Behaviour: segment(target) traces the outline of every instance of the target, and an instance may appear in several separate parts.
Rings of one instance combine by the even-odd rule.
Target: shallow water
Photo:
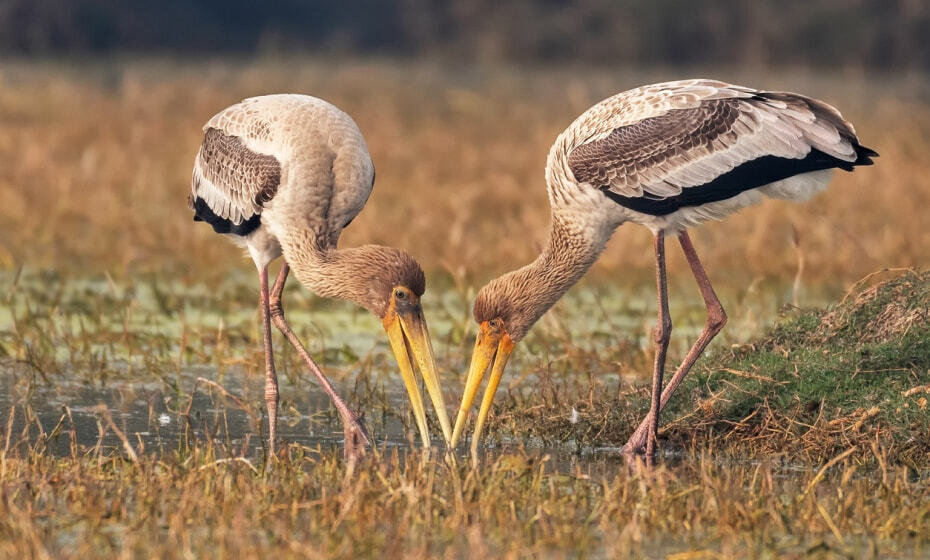
[[[108,277],[67,277],[48,272],[1,276],[8,303],[0,307],[0,417],[5,418],[17,407],[12,432],[27,441],[60,428],[46,444],[52,453],[71,454],[71,423],[62,419],[67,406],[73,420],[75,442],[83,448],[114,449],[122,444],[113,430],[99,428],[101,404],[139,453],[168,452],[197,440],[208,440],[226,447],[230,453],[254,454],[261,449],[265,423],[253,280],[249,274],[231,274],[218,286],[189,285],[152,276],[121,284]],[[380,446],[414,446],[418,441],[406,395],[377,319],[347,303],[335,303],[315,298],[295,284],[285,292],[286,316],[346,401],[363,415],[374,442]],[[624,344],[636,352],[649,352],[655,295],[646,287],[635,293],[611,287],[589,287],[574,290],[539,324],[513,356],[504,384],[524,365],[542,359],[532,351],[552,352],[551,339],[563,337],[575,348],[601,356]],[[342,445],[342,427],[328,399],[281,339],[276,337],[280,389],[279,434],[283,440],[309,447]],[[454,417],[473,334],[468,297],[453,290],[427,294],[424,304],[442,374],[450,417]],[[755,286],[728,298],[742,303],[730,309],[731,323],[719,344],[745,339],[768,324],[788,295],[783,288]],[[703,308],[695,294],[673,293],[671,308],[675,324],[671,353],[683,353],[703,324]],[[504,445],[520,447],[573,468],[577,462],[618,455],[615,448],[579,448],[571,442],[557,448],[546,448],[531,440],[503,440]],[[635,380],[645,372],[615,370],[597,373],[608,387]],[[198,377],[215,382],[244,402],[244,408],[208,384],[200,384],[186,413]],[[533,392],[532,373],[516,389]],[[434,447],[441,447],[438,424],[431,425]],[[550,371],[555,378],[588,373]],[[27,408],[33,417],[26,428]]]
[[[117,427],[126,435],[137,452],[162,454],[178,449],[192,438],[203,441],[208,439],[236,454],[250,456],[259,455],[267,420],[263,410],[255,408],[264,379],[247,375],[242,368],[228,369],[223,376],[222,387],[245,404],[248,410],[208,383],[197,384],[197,378],[214,379],[216,371],[206,367],[186,367],[175,381],[185,392],[180,394],[165,382],[136,379],[112,379],[104,383],[96,381],[84,382],[57,376],[46,381],[31,379],[22,371],[8,365],[0,368],[0,411],[7,416],[14,405],[13,442],[19,436],[25,441],[44,440],[48,452],[65,457],[71,453],[70,428],[73,420],[75,442],[83,451],[96,448],[117,452],[122,444],[118,436],[108,428],[98,407],[105,406]],[[335,448],[343,445],[342,426],[326,395],[314,387],[297,387],[281,378],[280,391],[283,396],[278,431],[281,440],[312,448]],[[412,421],[405,391],[399,379],[386,378],[379,388],[383,393],[362,413],[374,445],[380,447],[419,450],[419,438]],[[504,451],[516,451],[547,460],[559,471],[573,470],[584,464],[623,462],[619,447],[580,447],[571,441],[559,447],[548,446],[539,441],[508,438],[482,449],[482,457],[493,457]],[[438,425],[430,427],[434,451],[444,449]],[[336,383],[336,389],[345,395],[351,394],[347,383]],[[62,426],[57,435],[46,440],[39,435],[51,433],[60,422]],[[468,446],[466,441],[460,450],[460,456],[466,459]],[[196,385],[197,389],[190,404],[190,393]],[[30,420],[26,427],[26,406]]]
[[[246,374],[242,368],[230,368],[224,373],[222,387],[245,404],[248,410],[208,383],[197,383],[198,378],[209,379],[217,372],[208,367],[185,367],[172,383],[134,379],[111,379],[105,383],[69,380],[63,376],[45,381],[29,379],[10,365],[0,367],[0,407],[4,420],[15,404],[11,440],[44,445],[47,453],[64,457],[72,454],[72,421],[77,453],[124,454],[121,439],[108,427],[99,407],[104,406],[136,452],[160,455],[208,441],[230,456],[261,457],[267,421],[264,411],[253,407],[259,402],[264,379]],[[556,446],[531,438],[503,437],[481,448],[479,459],[489,462],[509,453],[546,463],[549,472],[590,477],[609,477],[630,466],[630,458],[614,446],[582,446],[571,440]],[[280,388],[283,396],[278,429],[280,441],[323,452],[341,448],[343,444],[342,426],[326,395],[315,388],[297,387],[282,378]],[[397,448],[403,454],[419,451],[419,442],[401,380],[386,379],[377,403],[362,411],[374,445],[381,449]],[[777,458],[769,465],[784,476],[807,477],[815,470],[814,465]],[[680,449],[664,448],[658,460],[671,468],[686,458]],[[438,426],[431,424],[432,450],[441,453],[444,447]],[[471,461],[467,440],[456,452],[460,460]],[[347,383],[336,383],[336,389],[345,395],[351,394]],[[190,404],[190,391],[199,384]],[[173,384],[185,391],[179,395]]]
[[[50,433],[59,422],[64,422],[65,429],[47,442],[49,452],[62,455],[70,454],[70,421],[64,419],[66,407],[70,411],[77,445],[86,448],[117,448],[122,444],[116,434],[108,429],[101,441],[98,422],[102,417],[98,409],[101,404],[109,411],[115,424],[131,441],[137,452],[154,453],[169,452],[188,442],[187,438],[208,439],[238,453],[252,455],[262,447],[260,433],[268,428],[264,410],[254,408],[264,379],[246,375],[242,368],[231,368],[224,372],[222,387],[243,402],[248,411],[210,384],[198,384],[189,415],[185,413],[198,378],[216,379],[216,371],[205,367],[185,367],[173,381],[185,392],[180,394],[165,382],[136,379],[111,379],[104,383],[97,381],[80,381],[57,375],[47,381],[24,379],[23,372],[9,366],[0,368],[0,413],[8,415],[12,405],[17,408],[12,434],[23,434],[25,419],[23,410],[27,405],[32,419],[27,431],[33,440],[43,432]],[[314,387],[296,387],[283,378],[279,383],[283,397],[279,418],[278,436],[286,441],[310,447],[342,445],[341,424],[326,395]],[[408,446],[408,432],[400,415],[406,413],[406,396],[398,379],[397,386],[386,387],[384,392],[389,404],[367,411],[366,425],[378,446]],[[349,395],[348,387],[337,382],[337,390]]]

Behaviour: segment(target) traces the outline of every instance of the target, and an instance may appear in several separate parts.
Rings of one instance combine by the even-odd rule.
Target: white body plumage
[[[229,235],[235,242],[244,246],[260,269],[279,256],[292,231],[313,232],[321,247],[334,247],[342,230],[363,208],[371,192],[374,178],[374,168],[362,134],[349,115],[323,100],[308,95],[280,94],[246,99],[219,112],[204,125],[204,131],[216,130],[225,135],[238,138],[244,151],[230,154],[226,168],[240,171],[218,180],[209,173],[204,146],[195,160],[192,198],[201,197],[218,217],[237,225],[259,215],[259,226],[245,235]],[[255,156],[270,156],[278,164],[279,178],[272,198],[262,203],[256,200],[261,188],[259,172],[240,160]]]

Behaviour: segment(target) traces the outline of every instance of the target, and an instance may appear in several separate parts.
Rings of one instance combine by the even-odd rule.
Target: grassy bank
[[[910,270],[874,274],[854,286],[839,303],[822,309],[786,309],[769,334],[727,348],[718,344],[712,356],[698,362],[665,411],[662,435],[670,448],[710,447],[734,450],[747,457],[778,457],[824,461],[850,448],[868,461],[891,461],[926,470],[930,442],[930,273]],[[615,400],[595,376],[576,375],[557,380],[544,373],[542,395],[512,393],[499,426],[508,433],[520,433],[522,426],[531,426],[532,434],[548,444],[568,441],[581,446],[620,446],[648,406],[648,389],[643,384],[626,386],[621,383]],[[610,371],[610,362],[593,362],[586,367]],[[567,411],[576,410],[575,423]]]

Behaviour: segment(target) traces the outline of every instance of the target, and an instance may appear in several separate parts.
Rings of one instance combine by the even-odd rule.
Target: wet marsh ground
[[[478,68],[454,73],[435,64],[343,60],[335,72],[325,60],[231,61],[112,60],[105,63],[9,61],[0,67],[0,528],[2,557],[501,557],[926,557],[930,552],[930,276],[930,239],[922,217],[930,201],[930,172],[923,156],[930,147],[930,88],[922,75],[875,80],[791,70],[782,72]],[[276,333],[284,447],[273,469],[264,471],[262,369],[256,283],[251,267],[237,251],[191,220],[183,201],[202,123],[217,110],[245,96],[276,91],[305,91],[331,100],[355,116],[372,149],[379,179],[370,203],[342,238],[345,245],[373,242],[405,246],[425,265],[430,282],[424,302],[450,410],[457,405],[474,334],[470,308],[476,288],[490,277],[528,261],[545,237],[548,215],[541,171],[550,142],[578,113],[605,95],[642,83],[705,74],[751,85],[797,89],[838,104],[867,144],[883,154],[875,167],[839,176],[828,192],[803,206],[770,201],[693,235],[731,321],[677,393],[663,417],[658,467],[630,464],[616,452],[647,408],[655,301],[649,233],[624,225],[593,272],[550,312],[517,348],[492,413],[477,470],[464,452],[449,462],[436,440],[429,458],[421,455],[399,377],[377,320],[351,305],[316,298],[293,282],[284,296],[288,319],[340,391],[363,414],[376,445],[347,477],[338,419],[309,373]],[[704,322],[703,307],[679,254],[669,250],[673,335],[669,366],[683,355]]]
[[[348,477],[341,453],[339,421],[312,379],[278,339],[285,447],[271,472],[263,472],[262,362],[249,275],[234,276],[215,293],[165,283],[128,286],[25,273],[7,278],[11,329],[0,334],[3,423],[0,482],[3,486],[2,552],[40,557],[234,555],[259,556],[273,551],[296,557],[529,555],[584,557],[898,556],[921,557],[930,552],[930,411],[926,410],[930,389],[930,277],[910,272],[865,282],[840,305],[823,311],[756,309],[760,324],[778,320],[774,332],[738,342],[732,332],[685,382],[664,418],[659,465],[651,469],[630,463],[616,452],[647,407],[648,336],[651,309],[627,304],[643,297],[618,290],[571,295],[520,349],[500,394],[477,470],[463,451],[450,463],[437,440],[429,458],[416,449],[412,419],[386,343],[378,339],[375,320],[347,305],[327,303],[294,288],[286,295],[293,324],[351,403],[363,412],[376,445]],[[471,340],[462,329],[462,296],[451,290],[430,298],[431,321],[449,403],[456,403]],[[678,305],[676,339],[691,339],[700,323],[700,310]],[[621,327],[590,316],[592,302]]]

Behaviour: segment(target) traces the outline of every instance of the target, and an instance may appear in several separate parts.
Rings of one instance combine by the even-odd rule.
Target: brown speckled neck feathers
[[[534,262],[491,281],[479,292],[474,305],[474,318],[479,323],[500,317],[508,334],[515,342],[522,339],[535,322],[573,285],[581,278],[597,259],[604,246],[604,240],[591,238],[554,215],[547,247]]]
[[[372,245],[344,249],[307,247],[299,247],[293,243],[283,242],[282,246],[285,258],[300,281],[318,296],[350,300],[382,319],[388,310],[392,291],[395,287],[404,286],[420,297],[425,291],[425,276],[417,261],[404,251],[396,248]]]

